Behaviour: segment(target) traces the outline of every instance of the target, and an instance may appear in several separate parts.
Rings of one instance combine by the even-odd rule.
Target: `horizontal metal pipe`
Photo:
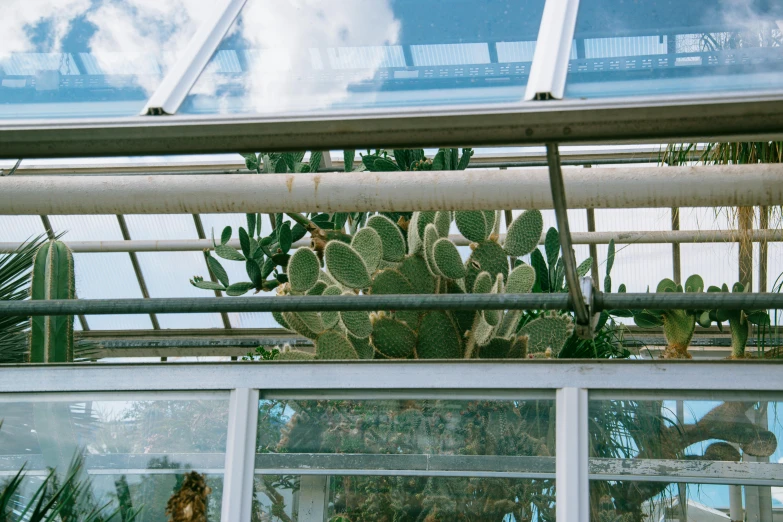
[[[693,243],[718,243],[738,241],[740,232],[735,230],[697,230],[687,231],[680,230],[676,231],[591,232],[572,233],[572,244],[608,244],[612,239],[617,244]],[[189,239],[187,240],[140,240],[118,241],[65,241],[72,251],[78,253],[123,252],[162,252],[214,250],[211,240]],[[752,230],[746,232],[751,242],[783,242],[783,230]],[[21,247],[24,243],[14,242],[0,242],[0,253],[10,253]],[[457,246],[467,246],[470,242],[461,235],[450,235],[449,237]],[[309,245],[309,241],[305,239],[292,244],[296,248]],[[238,238],[226,243],[231,247],[239,249],[240,245]],[[544,244],[545,233],[540,240],[539,244]],[[505,234],[500,234],[500,240],[504,238]]]
[[[317,212],[508,209],[553,208],[547,169],[527,169],[412,172],[369,172],[302,174],[171,176],[44,176],[0,177],[0,214],[157,214],[235,212]],[[607,168],[563,168],[567,199],[571,208],[615,208],[783,205],[783,163],[721,166]]]
[[[0,309],[0,316],[87,315],[229,312],[316,311],[432,310],[475,310],[548,309],[571,310],[570,300],[567,294],[537,294],[432,294],[398,295],[259,297],[215,298],[98,299],[56,300],[30,300],[5,302]],[[609,309],[769,309],[783,309],[783,293],[744,293],[740,294],[694,293],[679,294],[671,293],[605,294],[599,293],[594,296],[594,311]]]

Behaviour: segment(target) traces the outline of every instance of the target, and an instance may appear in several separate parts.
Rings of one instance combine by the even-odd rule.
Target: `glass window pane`
[[[613,0],[585,0],[580,3],[573,49],[565,91],[565,97],[581,98],[715,92],[780,91],[783,86],[783,48],[781,44],[783,5],[779,2],[741,2],[730,0],[693,0],[675,4],[649,0],[619,3]]]
[[[212,3],[201,0],[178,0],[163,2],[148,2],[140,0],[61,0],[56,2],[44,0],[37,2],[12,1],[10,5],[5,2],[0,30],[4,37],[0,41],[0,119],[112,117],[137,115],[161,81],[164,74],[176,61],[198,27],[212,11]]]
[[[715,397],[708,399],[679,398],[675,395],[662,396],[658,401],[647,397],[635,401],[631,395],[624,399],[609,399],[604,393],[589,400],[591,463],[593,498],[602,498],[603,509],[615,511],[619,514],[639,514],[664,505],[678,495],[677,483],[687,483],[690,500],[708,507],[724,509],[729,507],[729,487],[721,484],[745,484],[746,493],[751,485],[783,486],[783,455],[779,442],[783,436],[783,425],[779,413],[783,403],[781,394],[764,395],[747,392],[741,396]],[[695,487],[700,483],[711,484],[705,487]],[[688,520],[701,520],[689,514]],[[783,506],[778,499],[773,505]]]
[[[412,108],[422,106],[486,103],[516,104],[522,101],[530,69],[544,4],[544,0],[524,0],[518,3],[426,0],[331,1],[312,7],[291,3],[270,5],[266,0],[250,0],[178,112],[196,114],[237,113],[285,114],[348,110]]]
[[[89,506],[101,506],[108,503],[110,510],[143,508],[137,521],[152,522],[167,520],[165,513],[166,503],[182,483],[185,474],[193,470],[206,475],[206,480],[213,492],[207,496],[208,520],[219,520],[220,514],[227,431],[228,407],[228,394],[213,394],[196,399],[166,398],[159,395],[144,399],[134,395],[114,394],[107,398],[73,397],[65,401],[15,399],[0,401],[0,419],[4,420],[0,433],[0,482],[13,475],[25,464],[27,481],[18,500],[24,504],[45,476],[47,468],[55,468],[61,482],[75,452],[84,456],[84,466],[91,481]]]
[[[264,399],[259,402],[259,419],[256,446],[256,502],[265,513],[283,512],[303,520],[300,507],[319,494],[327,506],[328,516],[344,515],[351,520],[425,520],[428,514],[440,513],[444,520],[506,520],[511,513],[516,519],[549,520],[554,516],[555,403],[548,394],[536,398],[517,400],[304,400]],[[306,470],[307,476],[298,476],[297,470]]]

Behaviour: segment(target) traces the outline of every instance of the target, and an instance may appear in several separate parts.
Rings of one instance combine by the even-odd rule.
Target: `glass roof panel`
[[[621,2],[614,0],[581,0],[575,34],[575,54],[570,61],[565,93],[566,98],[578,98],[743,91],[780,91],[783,87],[783,3],[764,1],[710,0],[694,0],[683,2],[648,0]]]
[[[212,3],[207,0],[175,0],[160,2],[141,0],[44,0],[31,2],[24,0],[13,0],[3,3],[3,15],[0,19],[0,113],[0,119],[133,116],[139,113],[167,70],[175,61],[207,14]]]
[[[315,7],[291,2],[270,4],[267,0],[250,0],[178,112],[194,114],[243,113],[276,114],[308,113],[331,110],[354,110],[476,103],[519,103],[523,98],[545,0],[524,0],[517,2],[475,2],[471,0],[332,0]]]

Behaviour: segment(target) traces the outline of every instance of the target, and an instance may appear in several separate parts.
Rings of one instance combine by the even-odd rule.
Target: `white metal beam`
[[[154,214],[234,212],[321,212],[553,208],[547,168],[526,169],[413,172],[367,172],[304,174],[169,176],[78,176],[0,177],[0,214]],[[567,199],[571,208],[615,208],[778,205],[783,203],[783,163],[721,166],[610,168],[563,168]]]
[[[223,498],[221,514],[221,520],[249,522],[251,518],[254,474],[254,461],[258,413],[259,390],[247,388],[238,388],[230,392],[228,427],[225,463]]]
[[[732,230],[685,230],[683,231],[645,231],[623,232],[594,232],[572,233],[572,243],[584,245],[608,244],[612,239],[617,244],[702,243],[714,243],[737,242],[740,232]],[[176,252],[214,250],[214,245],[210,239],[199,240],[187,239],[185,240],[140,240],[118,241],[64,241],[74,253],[126,252]],[[783,230],[754,230],[750,231],[749,240],[753,242],[783,242]],[[22,246],[21,242],[0,242],[0,253],[10,253]],[[471,242],[460,235],[450,235],[449,239],[459,246],[467,246]],[[309,240],[300,240],[292,244],[294,248],[309,246]],[[232,239],[227,244],[239,251],[240,244],[238,239]],[[539,244],[544,244],[545,233],[540,240]],[[506,234],[500,234],[501,242]]]
[[[21,393],[87,391],[218,390],[241,388],[261,388],[265,390],[307,390],[317,394],[326,389],[335,389],[334,376],[340,374],[339,389],[367,395],[367,390],[381,391],[384,396],[392,396],[394,390],[448,390],[446,397],[453,397],[454,390],[474,393],[481,390],[514,391],[522,398],[525,390],[548,390],[570,386],[608,390],[677,391],[678,397],[683,389],[698,390],[712,400],[721,400],[719,392],[727,392],[722,400],[736,400],[737,391],[779,392],[783,371],[783,361],[700,361],[618,360],[579,362],[564,360],[508,360],[501,362],[479,360],[461,361],[376,361],[280,362],[273,364],[210,363],[134,364],[1,365],[3,378],[0,382],[0,393]]]
[[[589,522],[589,502],[588,403],[588,394],[586,389],[570,387],[557,390],[556,399],[556,517],[559,522]]]
[[[579,6],[579,0],[547,0],[544,9],[530,74],[524,100],[546,100],[563,98],[566,78]]]
[[[225,0],[214,6],[194,35],[175,63],[169,70],[142,110],[140,115],[174,115],[207,64],[246,2],[246,0]]]

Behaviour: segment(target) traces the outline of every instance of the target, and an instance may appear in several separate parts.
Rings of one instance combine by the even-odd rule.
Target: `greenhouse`
[[[287,0],[168,0],[9,0],[0,10],[0,522],[446,522],[782,522],[783,513],[783,2],[764,0],[515,0]]]

